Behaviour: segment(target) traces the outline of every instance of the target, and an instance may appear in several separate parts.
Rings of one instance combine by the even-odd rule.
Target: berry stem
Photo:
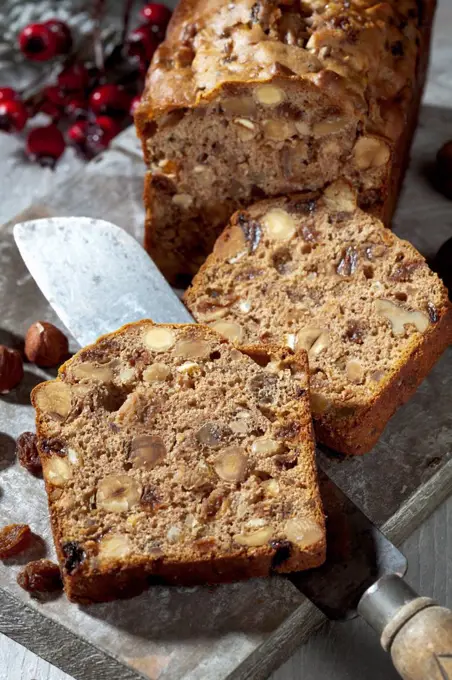
[[[104,13],[105,5],[105,0],[97,0],[94,11],[94,22],[93,41],[94,59],[96,67],[98,68],[100,72],[104,72],[105,68],[104,57],[104,50],[101,35],[101,27],[102,17]]]
[[[132,8],[135,0],[125,0],[123,18],[123,23],[121,37],[121,44],[124,45],[129,31],[130,19]]]

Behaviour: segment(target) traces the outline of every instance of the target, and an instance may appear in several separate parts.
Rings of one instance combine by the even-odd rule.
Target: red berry
[[[121,130],[121,125],[114,119],[107,116],[99,116],[93,121],[84,120],[76,122],[68,131],[68,137],[71,143],[76,146],[83,155],[89,158],[92,158],[105,149],[111,141]]]
[[[71,32],[67,24],[62,21],[56,19],[52,19],[45,22],[44,25],[48,27],[56,36],[58,44],[58,54],[67,54],[70,50],[72,46],[72,37]]]
[[[140,13],[147,23],[151,25],[152,30],[163,39],[166,29],[172,14],[171,10],[163,4],[157,3],[150,3],[143,8]]]
[[[97,88],[93,91],[90,97],[90,106],[94,113],[98,114],[102,114],[106,113],[110,116],[123,115],[129,110],[130,102],[130,97],[124,89],[118,85],[108,84]]]
[[[59,119],[63,115],[66,101],[65,95],[58,86],[47,86],[42,92],[42,100],[38,103],[36,112],[43,112],[50,116],[55,120]]]
[[[14,100],[7,100],[5,101],[0,101],[0,131],[10,133],[22,131],[27,121],[28,117],[27,109],[22,102]]]
[[[62,70],[57,77],[58,84],[65,92],[72,92],[85,90],[89,86],[90,77],[89,72],[83,64],[78,63],[74,63]]]
[[[129,110],[130,115],[133,116],[135,112],[141,101],[141,95],[137,95],[132,99]]]
[[[155,36],[147,25],[143,25],[131,32],[128,41],[127,52],[131,58],[141,63],[148,64],[151,60],[154,53],[158,46],[159,42],[158,38]]]
[[[85,120],[81,120],[73,124],[67,131],[67,135],[71,143],[78,145],[83,145],[86,140],[89,123]]]
[[[31,159],[35,160],[44,166],[53,167],[64,151],[65,147],[65,143],[63,135],[56,125],[52,124],[48,126],[34,128],[28,135],[26,146],[26,150]]]
[[[46,61],[56,56],[59,52],[59,47],[57,34],[52,31],[49,26],[39,23],[34,23],[27,26],[23,29],[19,35],[19,45],[21,50],[28,59],[36,61]]]
[[[4,88],[0,88],[0,102],[11,100],[17,100],[20,98],[18,93],[12,88],[8,87],[2,87]]]
[[[83,97],[77,97],[76,95],[67,102],[65,109],[67,115],[71,118],[77,120],[81,118],[86,118],[87,115],[88,103]]]
[[[101,132],[101,143],[106,147],[111,141],[111,140],[121,132],[121,125],[114,119],[108,116],[103,115],[96,117],[96,123],[98,127]]]

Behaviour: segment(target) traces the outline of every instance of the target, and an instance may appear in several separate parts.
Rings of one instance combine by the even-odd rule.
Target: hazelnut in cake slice
[[[187,306],[198,321],[209,325],[237,343],[270,343],[308,351],[312,410],[318,440],[343,453],[360,454],[371,449],[396,409],[411,396],[452,339],[451,307],[446,289],[413,246],[387,230],[380,221],[357,207],[355,194],[347,183],[340,180],[332,185],[322,194],[302,194],[264,201],[236,213],[217,241],[213,252],[201,269],[184,297]]]
[[[308,366],[305,352],[253,345],[240,351],[211,328],[194,325],[155,325],[149,320],[127,325],[84,349],[60,368],[58,379],[41,384],[33,391],[32,402],[36,409],[38,445],[47,490],[54,538],[67,595],[71,600],[86,603],[134,595],[151,583],[195,584],[220,582],[320,566],[325,556],[324,518],[317,483],[308,389]]]

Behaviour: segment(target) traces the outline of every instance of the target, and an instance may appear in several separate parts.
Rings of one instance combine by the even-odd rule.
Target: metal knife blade
[[[14,234],[19,250],[33,277],[49,302],[63,322],[82,346],[94,341],[98,336],[115,329],[127,322],[147,317],[159,322],[193,322],[192,318],[151,260],[138,243],[121,229],[105,221],[85,218],[50,218],[16,224]],[[305,594],[330,618],[347,618],[356,614],[355,608],[363,592],[380,577],[387,574],[403,574],[406,569],[406,560],[398,550],[340,490],[325,474],[320,474],[322,496],[327,517],[328,543],[327,563],[319,569],[290,575],[291,582]]]
[[[149,317],[156,322],[178,323],[193,322],[193,318],[179,300],[151,259],[135,239],[120,228],[106,221],[81,217],[56,217],[30,221],[16,224],[14,228],[15,241],[28,269],[46,298],[64,324],[82,346],[92,343],[101,335],[112,331],[129,322]]]

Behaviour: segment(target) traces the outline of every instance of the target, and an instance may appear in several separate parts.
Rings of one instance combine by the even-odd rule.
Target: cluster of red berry
[[[129,34],[124,44],[118,45],[105,60],[101,67],[88,62],[80,62],[73,50],[73,39],[70,28],[63,22],[55,19],[26,26],[21,32],[18,40],[20,49],[27,59],[42,62],[61,58],[62,67],[56,78],[56,82],[25,98],[11,87],[0,88],[0,131],[11,133],[21,132],[30,118],[40,113],[46,113],[53,120],[50,125],[35,127],[27,134],[26,151],[29,158],[52,168],[65,150],[66,144],[71,144],[86,157],[90,158],[106,148],[112,139],[130,122],[134,109],[139,101],[147,68],[158,45],[164,38],[171,12],[166,6],[158,3],[144,5],[140,13],[145,22]]]

